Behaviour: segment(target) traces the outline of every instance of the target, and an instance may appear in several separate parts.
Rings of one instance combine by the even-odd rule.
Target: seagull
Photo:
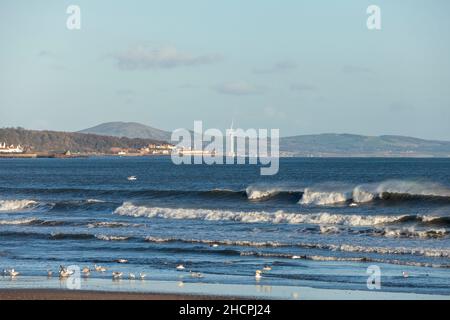
[[[106,268],[105,267],[99,266],[95,264],[94,263],[94,267],[95,271],[100,272],[106,272]]]
[[[130,280],[134,280],[136,277],[137,276],[133,273],[129,273],[129,278]]]
[[[203,278],[203,275],[199,272],[194,272],[190,271],[190,273],[191,277],[196,278]]]
[[[116,280],[121,278],[123,274],[122,272],[113,272],[112,274],[113,280]]]
[[[270,266],[264,266],[263,271],[271,271],[272,269],[272,267]]]
[[[184,265],[181,264],[177,266],[176,269],[179,270],[184,270],[185,269]]]
[[[261,273],[263,272],[260,270],[256,270],[255,273],[255,278],[257,281],[261,279],[262,277]]]
[[[53,271],[49,269],[48,271],[47,269],[47,277],[51,278],[53,275]]]
[[[18,276],[20,273],[16,271],[14,270],[16,269],[12,269],[8,271],[9,276],[14,277]]]
[[[65,267],[61,265],[60,267],[59,274],[61,278],[65,278],[70,276],[75,272],[67,270],[67,268],[65,268]]]
[[[142,272],[140,272],[139,277],[141,280],[144,280],[146,276],[146,274]]]
[[[89,267],[85,267],[82,269],[82,273],[86,276],[89,276],[90,274],[90,269]]]
[[[120,264],[128,263],[128,260],[126,259],[119,259],[115,261],[118,263],[122,263]]]
[[[408,278],[409,276],[409,274],[407,272],[403,271],[402,274],[404,278]]]

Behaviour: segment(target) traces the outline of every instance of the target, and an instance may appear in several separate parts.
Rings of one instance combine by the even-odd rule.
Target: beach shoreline
[[[240,299],[237,297],[223,297],[211,295],[178,294],[160,293],[130,292],[106,291],[76,290],[53,289],[0,289],[0,301],[9,300],[175,300],[173,301],[182,300],[233,300]]]
[[[0,300],[143,300],[272,300],[450,300],[450,295],[428,294],[421,294],[405,292],[395,292],[375,290],[351,290],[331,289],[294,286],[275,286],[260,284],[228,284],[193,282],[148,280],[142,281],[126,281],[112,282],[106,279],[91,279],[84,281],[79,289],[71,289],[64,280],[56,279],[48,279],[44,277],[24,277],[12,281],[0,278]]]

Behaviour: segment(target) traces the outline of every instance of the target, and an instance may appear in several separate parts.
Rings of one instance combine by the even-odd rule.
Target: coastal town
[[[153,143],[141,148],[128,148],[112,147],[108,153],[93,152],[89,153],[71,152],[69,149],[62,152],[33,152],[33,146],[29,146],[25,147],[21,145],[8,144],[7,142],[2,142],[0,145],[0,158],[76,158],[94,156],[165,156],[170,155],[175,148],[173,145],[166,143],[157,144]]]

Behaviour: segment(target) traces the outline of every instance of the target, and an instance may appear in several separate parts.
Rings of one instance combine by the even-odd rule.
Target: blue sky
[[[108,121],[136,121],[167,130],[192,126],[194,120],[203,120],[205,127],[227,128],[233,118],[236,125],[243,128],[280,128],[282,136],[330,132],[376,135],[395,134],[450,140],[450,2],[445,0],[334,1],[264,0],[121,1],[1,0],[0,5],[0,127],[15,126],[37,129],[78,130]],[[369,31],[366,27],[366,8],[373,3],[381,7],[383,30]],[[66,9],[71,3],[81,7],[81,30],[70,31],[66,27]]]

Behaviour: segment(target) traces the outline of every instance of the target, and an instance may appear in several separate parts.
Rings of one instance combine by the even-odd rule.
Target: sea
[[[59,266],[75,265],[93,269],[94,264],[107,268],[106,272],[91,271],[88,279],[111,279],[111,271],[122,272],[125,280],[131,274],[145,273],[148,280],[231,285],[293,286],[345,290],[374,290],[389,292],[450,295],[450,159],[370,158],[281,158],[279,174],[272,176],[261,176],[259,165],[174,165],[169,157],[99,157],[64,159],[0,159],[0,269],[16,269],[20,274],[13,284],[18,286],[25,277],[47,276],[47,270],[53,270],[56,276]],[[378,270],[379,289],[367,284],[374,284],[373,270]],[[256,269],[262,271],[260,280],[255,278]],[[0,276],[0,288],[8,276]]]

